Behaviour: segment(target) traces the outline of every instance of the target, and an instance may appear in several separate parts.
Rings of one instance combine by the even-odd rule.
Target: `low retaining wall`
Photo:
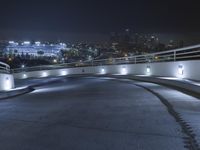
[[[138,64],[134,64],[114,65],[99,66],[83,67],[72,68],[60,69],[49,70],[35,71],[29,72],[15,73],[13,78],[22,79],[34,77],[38,77],[57,76],[61,76],[77,74],[120,74],[125,75],[129,74],[138,75],[157,76],[172,77],[185,78],[195,80],[200,80],[200,60],[195,60],[191,61],[184,61],[166,62],[152,63]]]

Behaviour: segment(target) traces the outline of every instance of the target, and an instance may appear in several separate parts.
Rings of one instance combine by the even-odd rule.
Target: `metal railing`
[[[0,73],[10,73],[10,66],[8,64],[1,62],[0,63]]]
[[[24,72],[32,71],[49,70],[67,68],[79,67],[94,66],[112,65],[127,64],[135,64],[144,63],[163,62],[172,61],[191,60],[195,60],[200,59],[200,44],[198,45],[190,46],[182,48],[175,49],[161,52],[145,54],[143,55],[138,55],[127,57],[114,58],[104,59],[95,60],[79,62],[67,63],[52,65],[46,65],[33,67],[29,67],[14,69],[12,71],[13,73]]]

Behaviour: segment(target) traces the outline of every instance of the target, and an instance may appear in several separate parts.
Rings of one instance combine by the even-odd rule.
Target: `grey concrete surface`
[[[24,87],[17,89],[13,89],[9,91],[0,92],[0,100],[4,100],[7,99],[21,95],[28,93],[34,90],[30,87]]]
[[[34,91],[28,94],[10,99],[6,100],[0,101],[0,149],[5,150],[185,150],[182,137],[186,136],[181,131],[180,127],[171,115],[168,113],[166,108],[157,97],[143,89],[132,84],[108,78],[83,77],[81,78],[69,78],[60,82],[39,87]]]
[[[198,145],[200,146],[200,105],[200,101],[199,99],[189,95],[187,95],[179,91],[174,90],[163,86],[151,83],[138,82],[136,81],[135,83],[139,84],[149,88],[162,96],[167,99],[168,102],[173,105],[174,109],[180,114],[180,116],[184,122],[188,125],[188,127],[194,136]]]
[[[160,84],[176,88],[177,89],[185,92],[189,94],[192,94],[197,97],[200,97],[200,83],[198,82],[197,82],[190,80],[178,78],[172,79],[174,78],[168,78],[170,79],[164,77],[160,77],[142,76],[144,77],[140,76],[129,76],[130,79],[143,81],[145,82],[149,82],[153,83]]]

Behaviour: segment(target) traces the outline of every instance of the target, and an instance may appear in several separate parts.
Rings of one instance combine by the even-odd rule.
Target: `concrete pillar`
[[[14,78],[12,74],[0,73],[0,91],[6,91],[14,88],[15,86],[14,82]]]

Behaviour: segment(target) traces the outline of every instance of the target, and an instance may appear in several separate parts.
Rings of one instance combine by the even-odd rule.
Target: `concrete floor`
[[[5,150],[185,150],[182,137],[184,137],[180,127],[172,116],[168,113],[166,108],[157,97],[142,88],[138,87],[133,84],[122,82],[108,78],[83,77],[81,78],[69,78],[60,82],[39,87],[34,91],[28,94],[10,99],[0,101],[0,149]]]

